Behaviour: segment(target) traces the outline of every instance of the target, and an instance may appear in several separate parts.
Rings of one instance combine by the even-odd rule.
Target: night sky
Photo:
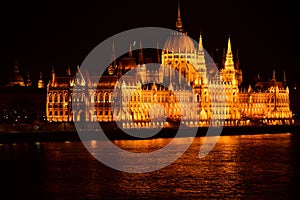
[[[11,0],[5,3],[1,1],[0,10],[1,33],[0,42],[0,66],[2,71],[1,76],[1,83],[5,82],[12,67],[15,59],[17,59],[22,73],[30,72],[32,79],[38,79],[39,71],[49,73],[53,64],[56,68],[64,69],[69,65],[73,66],[80,65],[89,52],[105,39],[118,33],[133,28],[151,26],[174,29],[177,15],[177,0],[126,1],[71,1],[67,0],[35,1]],[[208,50],[226,47],[229,33],[232,41],[233,50],[238,48],[240,57],[241,67],[245,80],[253,78],[259,71],[261,78],[271,78],[273,69],[276,69],[277,78],[281,81],[283,69],[290,84],[298,80],[296,71],[299,66],[300,45],[299,41],[300,33],[298,29],[300,24],[299,17],[300,13],[297,8],[296,1],[286,0],[273,1],[239,0],[211,0],[203,1],[181,0],[181,13],[184,29],[193,39],[198,40],[200,30],[203,36],[204,48]]]

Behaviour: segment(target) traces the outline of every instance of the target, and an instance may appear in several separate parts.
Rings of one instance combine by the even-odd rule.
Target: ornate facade
[[[289,92],[285,78],[282,82],[276,81],[275,70],[271,81],[258,81],[254,87],[242,88],[242,71],[239,67],[239,63],[234,63],[233,54],[229,37],[224,65],[217,70],[210,66],[208,56],[203,47],[201,33],[197,49],[193,42],[183,30],[179,6],[176,24],[177,32],[173,33],[167,40],[161,53],[158,57],[158,65],[148,65],[145,60],[141,46],[138,54],[138,59],[134,58],[130,49],[128,56],[117,59],[108,67],[106,72],[103,76],[83,73],[78,66],[75,73],[80,75],[75,77],[68,68],[66,76],[56,76],[53,67],[51,79],[47,86],[47,93],[46,112],[48,121],[65,122],[69,121],[106,122],[120,122],[123,128],[168,126],[169,122],[180,121],[187,126],[207,126],[212,125],[219,126],[262,125],[289,124],[293,123],[290,107]],[[124,74],[131,70],[136,72],[131,75]],[[122,102],[116,103],[116,97],[122,98]],[[186,90],[184,82],[192,90]]]

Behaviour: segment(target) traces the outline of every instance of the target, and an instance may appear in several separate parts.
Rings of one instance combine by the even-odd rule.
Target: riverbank
[[[180,136],[176,135],[179,127],[165,128],[155,131],[158,133],[150,137],[144,138],[146,129],[140,128],[132,129],[125,131],[131,134],[130,136],[124,132],[113,123],[109,123],[107,124],[101,124],[102,130],[86,129],[91,131],[81,131],[79,135],[75,128],[68,124],[60,125],[63,129],[41,130],[43,129],[25,130],[13,130],[0,133],[0,143],[39,142],[75,141],[86,140],[102,140],[107,138],[110,140],[129,140],[148,139],[163,138],[184,137],[190,137],[196,135],[196,137],[202,137],[207,135],[208,131],[208,127],[200,127],[196,128],[182,127]],[[209,129],[210,136],[219,135],[221,130],[221,136],[230,135],[243,135],[266,134],[287,133],[300,134],[300,125],[294,125],[286,126],[274,125],[272,126],[251,126],[229,127],[217,128],[219,127],[210,127]]]

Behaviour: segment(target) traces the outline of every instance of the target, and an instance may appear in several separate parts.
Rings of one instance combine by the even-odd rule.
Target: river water
[[[205,157],[200,159],[198,155],[204,137],[195,138],[191,146],[180,158],[170,165],[159,170],[146,173],[128,173],[115,170],[101,163],[89,153],[81,142],[44,142],[0,144],[0,172],[1,190],[0,199],[140,199],[299,199],[300,195],[300,138],[298,134],[283,133],[278,134],[244,135],[238,136],[221,136],[211,152]],[[157,149],[168,143],[172,139],[156,139],[152,140],[126,141],[115,141],[114,143],[122,148],[136,152],[145,152]],[[187,138],[177,138],[178,145],[185,143]],[[96,149],[98,145],[102,145],[100,141],[90,141]]]

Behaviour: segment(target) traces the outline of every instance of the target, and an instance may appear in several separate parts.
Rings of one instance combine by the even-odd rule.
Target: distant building
[[[137,62],[130,51],[128,56],[118,59],[108,67],[106,74],[100,76],[81,71],[79,66],[75,73],[80,75],[75,79],[69,67],[65,76],[57,76],[53,67],[50,81],[47,86],[46,111],[47,120],[60,122],[75,121],[92,121],[107,122],[117,121],[122,123],[124,128],[140,127],[166,126],[166,123],[160,122],[160,118],[165,117],[170,121],[176,121],[180,120],[188,126],[207,126],[211,124],[217,126],[258,125],[293,124],[292,113],[290,107],[289,90],[285,79],[281,82],[277,80],[274,71],[272,80],[267,82],[259,80],[254,87],[242,88],[242,71],[239,66],[238,58],[234,61],[230,38],[228,40],[228,46],[219,72],[206,70],[210,68],[204,50],[202,42],[202,36],[200,35],[198,48],[195,47],[192,41],[183,30],[179,5],[178,7],[178,17],[176,23],[177,32],[171,35],[165,43],[164,48],[158,58],[160,65],[152,68],[147,66],[141,47],[139,51]],[[122,103],[113,107],[113,93],[116,86],[121,93]],[[126,76],[121,84],[117,84],[118,80],[128,71],[136,68],[136,76]],[[185,91],[180,84],[184,78],[193,89],[193,93]],[[154,84],[146,84],[150,74],[155,80]],[[150,108],[154,104],[160,105],[152,114]],[[163,87],[162,84],[167,77],[169,83],[168,87]],[[175,69],[181,76],[172,73],[169,69]],[[183,107],[179,107],[178,101],[183,102]],[[192,113],[185,113],[186,110],[192,110]],[[178,91],[175,97],[173,91]],[[157,119],[158,124],[152,120]]]
[[[46,121],[46,104],[45,106],[46,98],[46,89],[43,85],[44,83],[42,79],[39,80],[39,88],[32,82],[28,72],[25,81],[19,70],[18,64],[15,60],[12,73],[6,86],[1,88],[0,89],[1,98],[0,99],[0,123],[8,123],[12,124],[17,123],[27,123],[42,122]]]

